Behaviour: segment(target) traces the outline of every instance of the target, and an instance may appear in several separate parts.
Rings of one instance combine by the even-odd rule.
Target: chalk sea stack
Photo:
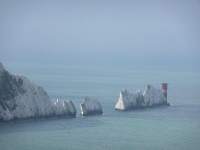
[[[115,106],[115,109],[118,110],[127,110],[143,108],[159,106],[171,106],[169,105],[171,104],[167,103],[167,99],[165,98],[161,89],[155,89],[152,85],[148,84],[146,87],[146,89],[143,94],[142,94],[141,90],[139,90],[134,93],[132,93],[125,89],[121,90],[120,93],[119,99]]]
[[[86,96],[83,102],[80,106],[81,107],[81,111],[80,115],[82,116],[95,115],[102,115],[103,113],[103,111],[100,103],[96,100],[92,100],[87,97]]]
[[[43,88],[28,80],[28,78],[22,75],[15,75],[9,72],[4,68],[2,63],[0,61],[0,122],[15,121],[15,120],[34,119],[44,118],[55,117],[75,117],[76,115],[76,109],[71,101],[66,102],[68,101],[63,102],[63,106],[62,104],[61,106],[57,100],[57,103],[53,103],[47,93]]]

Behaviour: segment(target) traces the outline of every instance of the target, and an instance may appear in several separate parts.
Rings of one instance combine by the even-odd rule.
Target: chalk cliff
[[[149,83],[146,88],[146,89],[143,94],[142,94],[141,90],[136,91],[138,92],[132,93],[125,89],[121,90],[120,93],[119,99],[115,106],[115,109],[118,110],[126,110],[142,108],[157,106],[159,106],[164,105],[169,106],[169,104],[163,94],[162,90],[160,89],[156,89],[152,86]]]
[[[80,114],[81,116],[96,115],[102,115],[103,113],[103,111],[100,103],[96,100],[92,100],[87,97],[86,96],[82,104],[80,105],[81,109],[81,114]]]
[[[146,87],[146,89],[143,94],[145,105],[148,106],[160,105],[164,104],[163,105],[167,104],[167,102],[166,98],[165,98],[163,93],[161,89],[157,89],[152,86],[153,85],[148,84]]]
[[[44,118],[51,117],[64,116],[68,116],[72,117],[76,116],[76,109],[71,101],[66,102],[66,100],[61,106],[57,100],[57,103],[53,103],[48,95],[45,90],[41,87],[28,80],[28,78],[22,75],[15,75],[7,71],[3,66],[1,62],[0,63],[0,122],[4,122],[8,121],[25,119],[36,118]]]

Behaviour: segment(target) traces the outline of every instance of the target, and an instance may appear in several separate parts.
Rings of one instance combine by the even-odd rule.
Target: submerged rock
[[[43,88],[29,81],[28,78],[22,75],[16,75],[12,74],[6,70],[3,66],[1,62],[0,63],[0,122],[4,122],[14,120],[26,119],[37,118],[42,118],[60,116],[76,116],[76,110],[72,102],[71,101],[67,102],[64,102],[64,105],[53,104],[50,98],[46,92]]]
[[[103,111],[100,103],[96,100],[92,100],[87,97],[86,96],[82,104],[80,105],[81,109],[81,114],[80,114],[81,116],[96,115],[102,115],[103,113]]]
[[[150,85],[151,84],[147,85],[146,89],[142,95],[141,90],[139,90],[135,93],[132,93],[128,91],[125,89],[121,90],[120,93],[119,99],[116,105],[115,104],[115,109],[118,110],[126,110],[142,108],[157,106],[166,105],[164,106],[169,106],[169,104],[163,94],[162,90],[158,89],[156,89],[152,86]]]

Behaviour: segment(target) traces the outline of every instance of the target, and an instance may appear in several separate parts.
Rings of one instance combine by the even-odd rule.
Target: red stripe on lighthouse
[[[162,86],[163,94],[167,101],[167,89],[168,83],[162,83]]]

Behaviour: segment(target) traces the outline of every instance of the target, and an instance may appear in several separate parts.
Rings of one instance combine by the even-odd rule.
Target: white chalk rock
[[[156,105],[163,104],[167,103],[166,98],[165,98],[161,89],[155,89],[152,85],[148,84],[146,87],[146,91],[145,89],[143,96],[144,96],[144,99],[146,106],[151,106]]]
[[[63,104],[60,103],[58,99],[57,100],[54,104],[54,108],[56,115],[57,116],[61,116],[65,115],[70,116],[74,116],[75,118],[76,114],[76,109],[74,105],[71,100],[65,101],[63,101]]]
[[[139,90],[134,93],[132,93],[128,91],[125,89],[124,89],[120,91],[120,94],[119,99],[116,105],[115,104],[115,109],[120,110],[125,110],[132,109],[136,107],[144,107],[145,105],[143,96],[141,92],[141,90]]]
[[[64,110],[58,103],[54,104],[52,102],[50,98],[46,92],[43,88],[29,81],[26,76],[20,75],[16,75],[9,73],[11,72],[6,71],[1,62],[0,63],[0,122],[4,122],[12,120],[17,120],[21,119],[34,118],[48,117],[55,116],[58,114],[62,115],[67,114]]]
[[[75,117],[77,112],[75,107],[71,100],[67,100],[69,101],[63,101],[63,109],[64,111],[63,112],[68,115],[70,116],[74,116]]]
[[[139,89],[136,93],[132,93],[128,91],[125,89],[121,90],[120,93],[119,99],[115,106],[115,109],[118,110],[126,110],[142,108],[148,107],[159,106],[164,105],[169,106],[169,104],[163,94],[162,90],[160,89],[156,89],[152,86],[150,85],[151,84],[147,85],[145,92],[144,91],[143,95]]]
[[[103,113],[101,105],[97,100],[92,100],[87,97],[86,96],[82,104],[80,105],[81,109],[81,116],[96,115],[102,115]]]

